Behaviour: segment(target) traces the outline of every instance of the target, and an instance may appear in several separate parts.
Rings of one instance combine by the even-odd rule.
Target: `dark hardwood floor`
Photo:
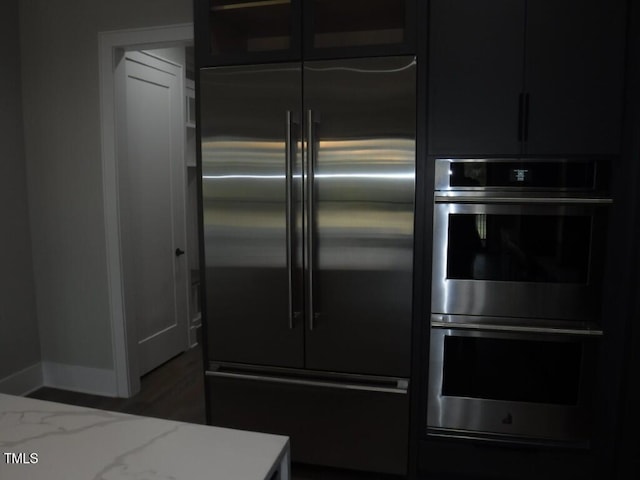
[[[131,398],[114,398],[68,391],[45,387],[32,392],[29,397],[50,401],[139,415],[200,424],[205,424],[204,379],[202,367],[202,348],[196,347],[177,356],[147,374],[141,378],[141,391]]]
[[[124,399],[99,396],[44,387],[32,392],[29,397],[56,402],[106,410],[192,423],[205,424],[204,377],[202,366],[201,348],[196,347],[172,359],[141,378],[141,391],[133,397]],[[293,463],[291,468],[292,472],[292,480],[397,480],[401,477],[340,470]]]

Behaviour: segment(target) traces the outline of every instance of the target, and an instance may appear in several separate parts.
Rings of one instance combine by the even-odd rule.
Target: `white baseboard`
[[[43,371],[41,361],[0,380],[0,392],[11,395],[25,396],[43,386]]]
[[[42,365],[43,380],[44,386],[90,394],[114,397],[117,397],[117,390],[116,375],[114,370],[101,369],[44,361]]]

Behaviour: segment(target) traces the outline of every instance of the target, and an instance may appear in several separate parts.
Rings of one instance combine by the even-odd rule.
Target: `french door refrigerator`
[[[293,461],[381,472],[402,473],[406,471],[408,435],[416,125],[416,66],[414,57],[389,57],[209,68],[200,70],[200,109],[206,341],[209,422],[216,425],[290,435]]]

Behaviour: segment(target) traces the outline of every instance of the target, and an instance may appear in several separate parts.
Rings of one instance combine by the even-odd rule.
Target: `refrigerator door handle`
[[[314,171],[315,153],[314,116],[313,112],[310,108],[307,113],[307,122],[306,179],[306,200],[305,204],[307,221],[306,226],[306,247],[308,295],[308,305],[309,331],[314,330],[314,286],[313,284],[314,276],[314,189],[315,178]]]
[[[293,297],[294,279],[294,264],[293,231],[293,225],[294,221],[293,216],[293,160],[295,156],[294,150],[296,143],[293,137],[292,129],[293,125],[292,118],[292,110],[286,111],[286,136],[285,147],[286,191],[286,255],[288,282],[288,315],[289,329],[294,329],[294,301]]]

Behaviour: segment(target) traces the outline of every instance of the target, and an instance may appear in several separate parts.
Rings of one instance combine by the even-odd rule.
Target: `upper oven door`
[[[581,199],[505,198],[493,197],[469,198],[436,197],[434,224],[434,238],[432,292],[432,313],[592,321],[598,318],[600,309],[598,281],[601,276],[606,203],[596,200]]]

